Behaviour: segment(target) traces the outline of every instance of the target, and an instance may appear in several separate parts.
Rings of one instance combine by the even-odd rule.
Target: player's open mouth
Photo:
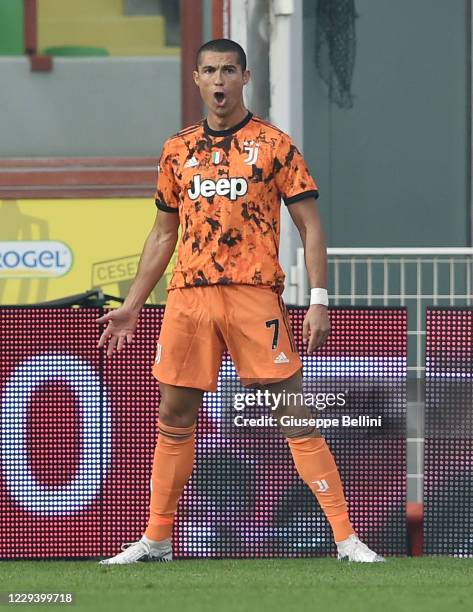
[[[216,102],[217,106],[221,107],[222,106],[225,104],[226,98],[224,92],[215,92],[214,94],[214,98]]]

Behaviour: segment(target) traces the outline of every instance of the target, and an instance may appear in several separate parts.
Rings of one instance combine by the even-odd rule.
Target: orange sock
[[[174,518],[180,496],[192,473],[195,451],[195,425],[184,428],[172,427],[158,422],[158,440],[155,449],[151,481],[152,485],[149,520],[145,535],[152,540],[159,541],[171,537]]]
[[[340,542],[355,533],[348,515],[348,510],[339,473],[332,454],[324,438],[287,438],[297,471],[302,479],[310,488],[315,495],[329,522],[336,542]]]

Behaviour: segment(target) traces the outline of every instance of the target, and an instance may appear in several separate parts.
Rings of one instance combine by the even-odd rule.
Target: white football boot
[[[373,551],[367,545],[360,541],[356,535],[352,534],[346,539],[340,542],[337,542],[338,560],[354,562],[368,563],[379,562],[385,562],[384,558]]]
[[[101,565],[117,564],[128,564],[140,562],[172,562],[172,550],[171,539],[169,538],[156,545],[150,546],[146,541],[142,539],[136,542],[122,544],[122,552],[113,557],[99,561]]]

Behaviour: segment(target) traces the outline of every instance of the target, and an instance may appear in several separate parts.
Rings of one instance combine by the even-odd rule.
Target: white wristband
[[[329,302],[328,301],[328,293],[326,289],[320,288],[312,288],[311,290],[310,305],[322,305],[327,307]]]

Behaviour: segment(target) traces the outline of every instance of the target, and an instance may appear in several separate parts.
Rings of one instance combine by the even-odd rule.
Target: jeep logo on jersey
[[[208,198],[216,195],[221,196],[228,196],[230,200],[236,200],[237,198],[246,194],[248,190],[248,186],[247,181],[243,178],[221,178],[216,181],[209,179],[201,180],[201,175],[194,175],[192,188],[188,190],[188,194],[191,200],[195,200],[200,196]]]

